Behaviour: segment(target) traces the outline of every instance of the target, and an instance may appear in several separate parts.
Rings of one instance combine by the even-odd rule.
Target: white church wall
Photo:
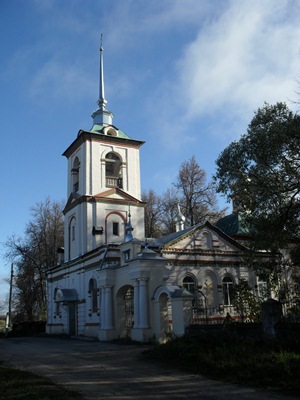
[[[83,214],[82,218],[83,222],[82,227],[82,233],[83,253],[85,253],[91,251],[101,244],[99,243],[101,242],[98,243],[96,238],[93,234],[92,236],[93,226],[97,226],[95,222],[95,212],[96,208],[94,202],[85,202],[83,205]]]
[[[127,160],[128,166],[127,165],[128,173],[128,191],[134,198],[141,199],[140,175],[140,169],[139,150],[134,148],[129,148],[128,151],[128,162]]]

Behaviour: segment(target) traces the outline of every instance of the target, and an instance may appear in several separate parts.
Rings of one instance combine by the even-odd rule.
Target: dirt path
[[[83,340],[40,337],[41,338],[12,338],[0,340],[0,361],[10,365],[23,368],[44,376],[71,389],[79,392],[88,400],[102,399],[117,400],[139,399],[144,400],[186,399],[217,400],[282,400],[291,398],[258,391],[236,385],[226,384],[195,375],[181,373],[171,368],[162,368],[154,363],[141,360],[141,353],[146,347],[135,345],[122,345]]]

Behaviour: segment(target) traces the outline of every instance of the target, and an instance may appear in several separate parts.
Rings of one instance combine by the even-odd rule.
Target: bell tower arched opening
[[[77,248],[76,249],[77,239],[76,220],[75,216],[72,216],[72,217],[69,222],[68,233],[68,237],[69,241],[68,245],[69,247],[68,258],[69,260],[75,258],[77,254],[76,252]]]
[[[72,188],[73,192],[78,192],[79,190],[79,174],[80,162],[78,158],[79,157],[76,157],[73,163],[73,166],[71,171],[72,177]]]
[[[105,160],[105,166],[106,186],[109,187],[117,187],[122,189],[123,187],[123,182],[121,170],[121,166],[122,162],[120,156],[114,152],[110,152],[106,155]]]

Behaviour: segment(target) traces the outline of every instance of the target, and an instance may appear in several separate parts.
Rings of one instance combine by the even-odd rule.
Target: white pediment
[[[183,231],[182,235],[177,236],[176,238],[165,244],[164,249],[188,250],[211,250],[232,251],[236,252],[241,250],[242,246],[234,240],[209,223],[196,227],[188,231]]]
[[[94,197],[96,198],[105,200],[105,199],[109,200],[113,199],[116,200],[120,200],[125,201],[129,203],[131,202],[136,203],[141,203],[141,201],[132,196],[120,189],[116,188],[113,188],[98,194]]]

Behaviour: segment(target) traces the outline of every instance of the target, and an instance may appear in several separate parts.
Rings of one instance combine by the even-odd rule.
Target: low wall
[[[44,321],[36,321],[32,322],[24,322],[13,324],[11,333],[9,333],[13,336],[29,336],[42,333],[45,333],[46,327],[46,322]]]
[[[263,328],[262,324],[258,323],[234,323],[229,324],[224,324],[202,325],[191,325],[187,327],[185,333],[187,336],[191,336],[196,335],[201,332],[204,332],[211,335],[217,336],[226,334],[227,335],[239,337],[250,337],[256,339],[260,339],[263,335]]]

